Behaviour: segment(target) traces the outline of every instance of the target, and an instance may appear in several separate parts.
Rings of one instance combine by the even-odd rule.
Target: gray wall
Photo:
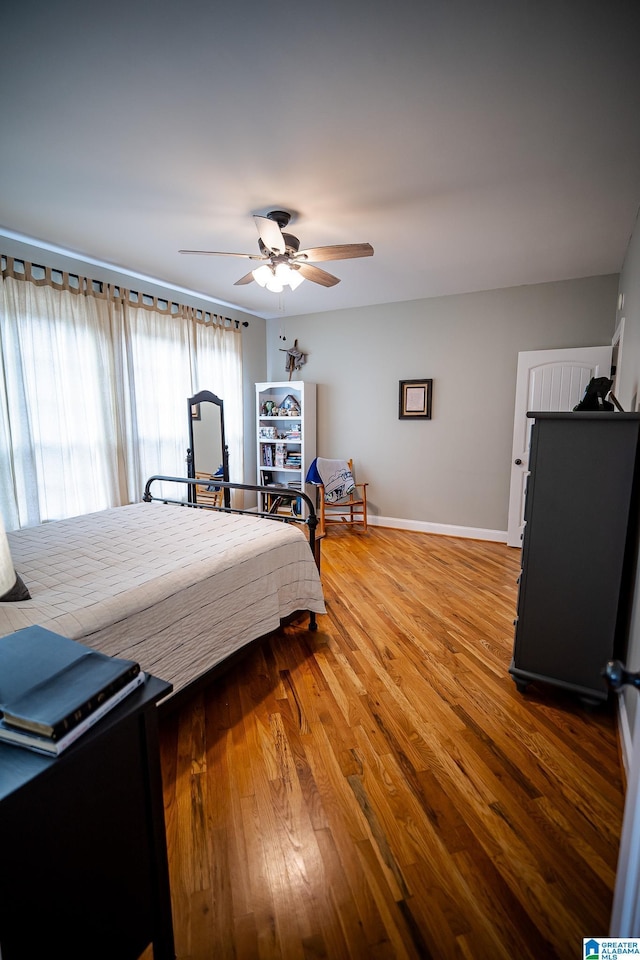
[[[286,379],[285,354],[280,351],[298,339],[298,348],[309,354],[298,376],[318,384],[318,455],[331,458],[353,458],[358,476],[369,481],[371,512],[381,517],[468,527],[481,530],[506,531],[507,519],[517,353],[526,350],[610,344],[614,327],[618,277],[613,275],[570,281],[518,287],[457,296],[405,302],[267,321],[268,378]],[[433,378],[433,413],[431,421],[399,421],[397,412],[400,379]],[[287,334],[285,344],[279,339],[280,332]]]

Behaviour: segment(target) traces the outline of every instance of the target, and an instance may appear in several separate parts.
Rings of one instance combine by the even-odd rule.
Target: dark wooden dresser
[[[0,744],[0,952],[2,960],[29,960],[57,956],[70,960],[136,960],[152,942],[155,960],[173,960],[174,950],[158,741],[157,702],[172,690],[169,684],[149,676],[144,684],[55,759],[18,747]]]
[[[525,520],[513,659],[509,671],[521,692],[533,681],[544,681],[574,692],[588,705],[607,699],[607,686],[600,672],[609,658],[624,658],[638,538],[638,509],[640,497],[640,414],[574,412],[570,413],[528,413],[533,420],[525,510]]]

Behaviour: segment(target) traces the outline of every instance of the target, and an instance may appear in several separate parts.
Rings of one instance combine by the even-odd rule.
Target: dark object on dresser
[[[582,400],[574,407],[574,411],[594,411],[609,412],[614,410],[614,404],[606,399],[610,391],[614,380],[604,377],[599,378],[592,378],[587,386]]]

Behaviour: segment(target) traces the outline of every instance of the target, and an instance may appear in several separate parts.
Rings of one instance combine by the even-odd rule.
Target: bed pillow
[[[31,599],[30,592],[14,568],[6,533],[1,517],[0,520],[0,602],[13,602]]]

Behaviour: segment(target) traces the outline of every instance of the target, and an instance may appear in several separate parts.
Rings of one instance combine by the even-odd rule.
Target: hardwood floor
[[[607,936],[623,804],[623,794],[614,711],[606,706],[590,713],[569,697],[542,686],[520,695],[507,672],[511,658],[519,553],[500,544],[372,528],[366,536],[336,529],[323,541],[322,574],[328,611],[313,634],[303,618],[253,645],[243,660],[162,725],[162,764],[177,957],[181,960],[212,958],[372,958],[573,958],[581,955],[582,937]]]

